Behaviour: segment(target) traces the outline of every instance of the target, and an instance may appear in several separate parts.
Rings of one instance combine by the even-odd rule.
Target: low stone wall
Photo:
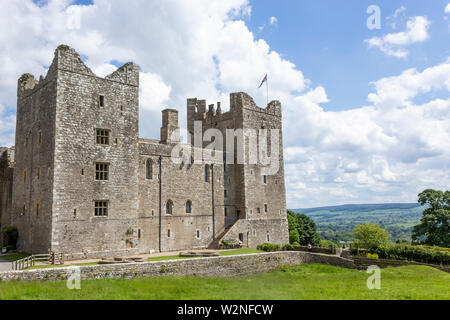
[[[307,246],[294,246],[292,250],[295,251],[299,251],[317,253],[329,254],[333,254],[336,252],[334,252],[329,248],[316,247],[312,247],[310,252]]]
[[[423,263],[417,262],[400,260],[384,259],[377,259],[358,256],[351,256],[351,258],[357,266],[361,266],[366,267],[372,265],[376,265],[382,268],[387,267],[393,267],[409,265],[420,265],[433,267],[441,270],[446,272],[450,272],[450,266],[443,266]]]
[[[234,277],[262,273],[284,266],[289,266],[306,264],[311,263],[319,263],[326,264],[348,268],[355,268],[354,261],[334,256],[301,252],[286,251],[268,253],[200,258],[194,258],[182,260],[161,261],[140,263],[105,265],[79,266],[82,280],[91,279],[104,279],[108,278],[117,279],[127,279],[141,277],[164,276],[190,276],[213,277]],[[45,280],[50,281],[65,280],[71,275],[73,267],[69,268],[58,268],[16,271],[0,273],[0,280],[4,281],[17,280]]]

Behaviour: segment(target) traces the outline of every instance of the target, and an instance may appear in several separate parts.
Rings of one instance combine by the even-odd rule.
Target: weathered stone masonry
[[[157,276],[190,276],[213,277],[238,277],[267,272],[285,266],[292,266],[313,263],[326,264],[345,268],[356,269],[357,267],[351,260],[329,255],[286,251],[278,252],[232,256],[225,256],[206,258],[195,258],[179,260],[124,264],[79,266],[81,280],[94,279],[126,279]],[[23,280],[45,280],[50,281],[67,280],[74,270],[70,268],[55,268],[6,272],[0,273],[0,281]]]
[[[0,222],[2,226],[15,225],[19,230],[19,249],[31,253],[45,253],[50,250],[66,253],[67,258],[88,258],[149,252],[204,248],[216,244],[223,238],[238,238],[245,246],[254,247],[263,242],[283,244],[288,242],[282,145],[280,145],[280,168],[277,174],[262,179],[261,166],[245,164],[225,165],[221,162],[207,164],[176,164],[170,159],[173,146],[179,142],[178,110],[168,109],[162,111],[161,140],[139,139],[139,65],[128,63],[104,78],[97,77],[82,61],[76,51],[64,45],[56,49],[55,56],[46,76],[37,80],[30,74],[23,75],[18,82],[18,100],[15,150],[0,149],[3,159],[0,165]],[[226,129],[282,129],[281,104],[275,100],[265,108],[259,108],[246,93],[232,93],[230,97],[230,111],[223,113],[220,106],[210,105],[206,111],[206,100],[187,99],[188,131],[194,130],[194,121],[202,121],[203,131],[214,127],[225,133]]]

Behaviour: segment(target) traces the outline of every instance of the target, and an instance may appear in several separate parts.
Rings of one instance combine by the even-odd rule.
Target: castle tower
[[[120,252],[128,250],[125,234],[136,227],[138,190],[138,111],[139,67],[129,62],[105,78],[97,77],[81,60],[79,54],[67,46],[58,46],[53,62],[45,79],[38,82],[30,74],[19,78],[16,144],[16,165],[14,176],[14,222],[19,228],[19,244],[22,250],[31,253],[52,251],[73,252],[75,257],[86,257],[85,252]]]
[[[231,229],[224,234],[224,238],[233,238],[242,242],[244,246],[254,247],[265,242],[284,244],[288,243],[288,230],[286,214],[286,197],[285,192],[281,104],[277,101],[273,101],[265,108],[258,107],[250,96],[242,92],[230,94],[230,111],[223,113],[218,102],[216,110],[211,104],[206,112],[206,104],[205,100],[188,99],[187,105],[188,121],[188,131],[193,133],[196,121],[200,121],[202,125],[202,133],[211,128],[219,129],[224,136],[225,152],[234,154],[234,164],[225,164],[223,182],[226,195],[223,205],[225,226]],[[277,170],[268,174],[267,166],[261,163],[258,155],[258,162],[250,163],[250,138],[243,138],[244,144],[237,143],[237,137],[227,136],[228,130],[241,130],[246,134],[253,131],[257,140],[261,129],[268,132],[266,155],[276,155]],[[272,130],[278,131],[279,140],[272,146],[270,140]],[[234,150],[226,150],[226,139],[234,139]],[[244,163],[239,163],[238,159],[243,156],[245,160]],[[263,145],[258,141],[258,147]]]
[[[178,124],[178,111],[173,109],[166,109],[162,111],[162,117],[161,138],[161,142],[167,144],[176,143],[180,142],[180,134]]]

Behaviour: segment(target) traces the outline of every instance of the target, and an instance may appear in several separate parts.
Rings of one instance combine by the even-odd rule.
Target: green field
[[[424,208],[415,202],[410,204],[382,204],[350,205],[334,206],[305,209],[293,209],[292,211],[298,213],[303,213],[313,219],[317,226],[317,230],[322,238],[336,242],[343,241],[351,241],[353,228],[359,224],[374,223],[387,230],[391,236],[391,241],[402,240],[410,241],[412,229],[415,225],[419,224]]]
[[[426,266],[410,266],[381,269],[381,290],[369,290],[366,286],[366,281],[369,275],[362,271],[347,269],[325,265],[312,264],[292,267],[284,267],[267,273],[238,278],[158,277],[134,279],[130,280],[86,280],[81,282],[81,290],[67,290],[65,282],[0,282],[0,299],[111,299],[115,300],[128,299],[238,299],[248,300],[253,299],[283,299],[287,300],[308,299],[443,299],[450,300],[450,274]]]

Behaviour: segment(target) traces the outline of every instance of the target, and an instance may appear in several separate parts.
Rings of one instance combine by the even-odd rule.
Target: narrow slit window
[[[147,159],[146,162],[146,179],[148,180],[153,179],[153,161],[151,159]]]
[[[170,200],[168,200],[166,204],[166,214],[168,215],[172,215],[173,209],[173,202]]]
[[[192,211],[192,203],[190,200],[186,202],[186,213],[190,214]]]
[[[105,97],[102,95],[100,95],[99,98],[99,105],[100,107],[104,107],[105,103]]]

